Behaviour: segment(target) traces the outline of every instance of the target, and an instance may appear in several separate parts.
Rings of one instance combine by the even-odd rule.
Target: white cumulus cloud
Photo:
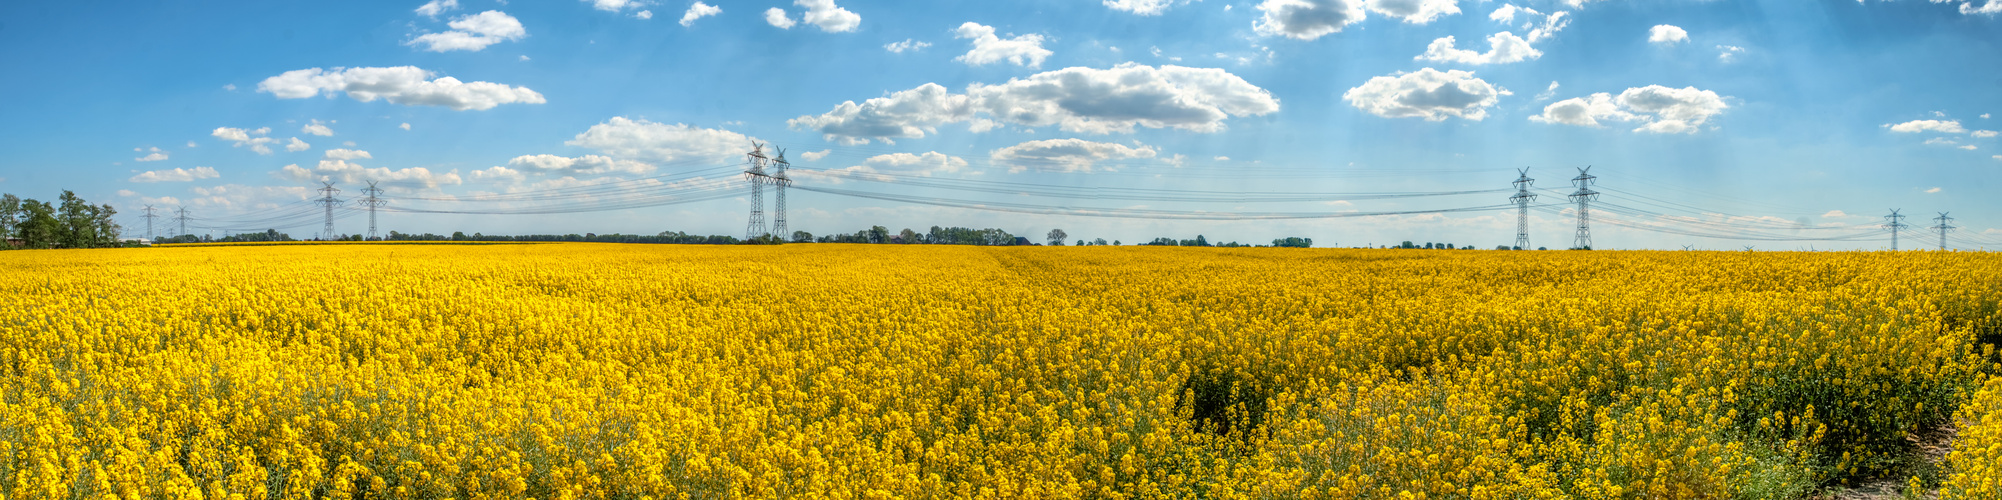
[[[485,110],[502,104],[517,103],[542,104],[545,97],[528,88],[488,82],[462,82],[452,77],[430,78],[434,73],[412,66],[399,67],[313,68],[290,71],[263,80],[258,86],[259,92],[268,92],[281,99],[294,99],[311,97],[325,93],[329,96],[344,92],[350,97],[363,102],[370,102],[379,98],[395,104],[439,106],[459,110]]]
[[[277,142],[277,139],[263,136],[271,131],[268,127],[253,129],[246,129],[226,127],[220,127],[211,132],[213,137],[227,141],[233,142],[233,147],[242,147],[247,146],[253,151],[259,154],[267,155],[272,153],[269,145]]]
[[[129,178],[127,181],[141,183],[168,182],[187,182],[200,179],[218,178],[220,174],[212,167],[199,166],[191,169],[173,168],[175,169],[142,172]]]
[[[1418,71],[1371,78],[1363,84],[1344,93],[1343,98],[1357,108],[1375,115],[1390,118],[1417,117],[1432,121],[1440,121],[1453,117],[1478,121],[1486,118],[1486,109],[1497,104],[1501,95],[1513,95],[1508,91],[1475,77],[1473,72],[1454,70],[1440,72],[1429,67]]]
[[[973,66],[978,66],[1005,60],[1020,66],[1037,67],[1053,52],[1042,47],[1043,36],[1036,34],[1027,34],[1004,39],[997,36],[994,28],[967,21],[955,30],[955,38],[970,39],[973,46],[969,52],[955,59]]]
[[[1544,92],[1540,93],[1533,98],[1537,101],[1545,101],[1554,98],[1557,90],[1560,86],[1560,83],[1553,80]]]
[[[1281,36],[1301,40],[1313,40],[1342,30],[1345,26],[1362,21],[1365,16],[1363,0],[1265,0],[1255,7],[1262,12],[1262,17],[1253,24],[1255,32],[1271,36]]]
[[[627,173],[640,174],[655,170],[652,165],[640,161],[621,160],[599,155],[585,155],[578,157],[565,157],[553,155],[541,154],[519,156],[510,160],[507,166],[513,169],[539,173],[570,175],[591,175],[613,173]]]
[[[644,20],[649,20],[654,16],[650,10],[642,10],[633,14],[633,18]],[[522,56],[525,58],[527,56]]]
[[[618,116],[593,126],[576,136],[565,144],[594,149],[616,158],[665,163],[682,160],[730,161],[742,156],[756,139],[728,130],[699,128],[681,124],[664,124]]]
[[[1966,131],[1957,120],[1915,120],[1897,124],[1882,124],[1893,132],[1908,133],[1915,133],[1927,131],[1945,133],[1962,133]]]
[[[1452,62],[1475,65],[1513,63],[1540,58],[1542,52],[1533,48],[1529,42],[1511,32],[1499,32],[1487,38],[1490,48],[1484,53],[1471,50],[1455,48],[1455,39],[1451,36],[1436,39],[1427,48],[1426,52],[1413,59],[1440,62]]]
[[[459,7],[458,0],[431,0],[414,10],[417,13],[429,17],[434,17],[443,12],[455,9]]]
[[[283,147],[289,152],[296,152],[310,149],[311,145],[295,137],[294,137],[289,139],[289,142]]]
[[[768,24],[781,29],[789,29],[798,23],[789,17],[783,9],[773,7],[764,12],[764,18]]]
[[[1367,0],[1366,7],[1371,11],[1388,16],[1398,18],[1407,23],[1418,24],[1426,24],[1441,16],[1457,14],[1461,12],[1457,5],[1457,0]]]
[[[696,1],[685,12],[679,22],[684,27],[690,26],[698,19],[709,16],[721,15],[722,11],[720,7],[709,5],[700,1]]]
[[[344,149],[328,149],[323,154],[323,158],[327,159],[344,160],[367,159],[372,159],[371,155],[368,151]]]
[[[1648,41],[1655,44],[1668,45],[1688,41],[1688,36],[1686,31],[1679,27],[1665,24],[1663,25],[1657,25],[1650,28]]]
[[[526,176],[519,171],[503,166],[495,166],[487,169],[475,170],[470,172],[470,176],[474,181],[506,184],[524,180]]]
[[[1229,116],[1259,116],[1279,111],[1279,101],[1271,93],[1223,70],[1166,65],[1158,67],[1124,63],[1109,69],[1075,67],[1045,72],[995,85],[974,84],[963,94],[954,94],[934,82],[859,103],[849,100],[818,116],[803,116],[787,121],[791,128],[821,132],[826,139],[854,145],[905,138],[923,138],[945,123],[969,123],[976,133],[1007,123],[1029,127],[1058,126],[1064,131],[1102,134],[1132,132],[1136,127],[1173,128],[1202,132],[1223,131]]]
[[[586,3],[590,3],[595,9],[611,12],[618,12],[630,8],[636,8],[646,3],[640,0],[580,0]]]
[[[1587,97],[1562,100],[1546,106],[1542,114],[1530,117],[1530,120],[1546,123],[1598,127],[1602,121],[1636,122],[1642,124],[1633,132],[1668,133],[1695,133],[1710,118],[1729,108],[1728,104],[1716,92],[1687,87],[1678,89],[1655,85],[1645,87],[1629,88],[1617,96],[1606,93],[1596,93]]]
[[[1123,11],[1144,16],[1154,16],[1159,15],[1175,4],[1185,4],[1189,0],[1102,0],[1103,5],[1114,10]]]
[[[151,153],[141,157],[134,158],[135,162],[145,162],[160,161],[169,159],[168,153],[156,147],[153,147],[149,150],[138,148],[133,149],[139,152],[149,152]]]
[[[1991,130],[1977,130],[1970,133],[1971,136],[1977,138],[1992,138],[1998,136],[1998,132]]]
[[[315,119],[308,124],[302,127],[301,132],[312,135],[323,136],[331,136],[335,133],[324,123],[319,120]]]
[[[1521,7],[1511,4],[1506,4],[1491,13],[1489,19],[1514,28],[1517,16],[1523,17],[1524,21],[1519,28],[1527,30],[1523,38],[1528,42],[1533,44],[1549,38],[1569,25],[1568,12],[1560,11],[1546,15],[1531,8]]]
[[[883,154],[868,158],[865,162],[875,168],[879,172],[902,173],[924,176],[946,173],[957,173],[965,170],[968,165],[967,161],[961,158],[936,152],[927,152],[922,154],[900,153]]]
[[[369,168],[343,160],[323,159],[315,167],[308,169],[294,164],[285,166],[272,174],[276,177],[297,182],[329,181],[346,184],[359,184],[375,180],[380,187],[405,190],[434,189],[440,186],[461,184],[463,180],[456,170],[443,173],[435,173],[423,167],[414,167],[394,170],[386,168]]]
[[[919,51],[932,45],[928,42],[916,41],[913,39],[907,39],[903,41],[891,43],[884,46],[885,50],[894,53],[902,53],[908,51]]]
[[[793,4],[806,9],[802,17],[804,22],[815,25],[825,32],[848,32],[856,30],[862,20],[860,16],[836,5],[834,0],[795,0]]]
[[[990,158],[997,163],[1009,165],[1011,173],[1029,170],[1038,170],[1068,172],[1091,172],[1097,163],[1102,161],[1156,157],[1159,153],[1157,148],[1136,143],[1134,146],[1070,138],[1066,139],[1034,140],[990,151]]]
[[[499,11],[487,11],[480,13],[456,18],[448,23],[452,30],[439,33],[427,33],[404,43],[413,47],[421,45],[428,51],[443,52],[458,50],[479,51],[489,46],[506,41],[518,40],[528,35],[524,27],[516,18]]]
[[[1720,52],[1718,58],[1720,62],[1727,63],[1733,62],[1739,54],[1743,54],[1747,50],[1742,47],[1727,45],[1717,45],[1716,47]]]

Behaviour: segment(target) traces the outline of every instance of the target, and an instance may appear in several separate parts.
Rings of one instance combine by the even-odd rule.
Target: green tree
[[[20,198],[12,194],[0,195],[0,240],[18,237],[19,231],[18,227],[22,218],[22,206]]]
[[[58,240],[61,229],[61,222],[57,219],[55,208],[49,204],[31,199],[22,201],[21,220],[18,227],[18,235],[24,242],[24,247],[41,249],[54,248],[61,243]]]
[[[60,224],[57,240],[63,248],[92,248],[97,240],[95,228],[97,219],[95,208],[69,190],[63,190],[59,198],[60,204],[56,213]]]
[[[98,247],[114,247],[122,245],[119,240],[123,227],[113,219],[117,212],[110,204],[103,204],[98,206],[96,210],[95,231],[99,238]]]
[[[1052,246],[1061,246],[1068,235],[1063,229],[1052,229],[1047,235],[1047,239]]]
[[[1290,237],[1272,240],[1272,246],[1277,247],[1284,247],[1307,248],[1312,246],[1312,241],[1310,238]]]

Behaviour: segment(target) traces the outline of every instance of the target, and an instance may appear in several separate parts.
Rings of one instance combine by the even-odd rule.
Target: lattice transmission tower
[[[186,207],[182,206],[181,207],[177,207],[175,220],[178,222],[179,231],[176,235],[176,237],[190,234],[187,230],[187,221],[188,219]]]
[[[368,186],[361,191],[366,197],[358,201],[367,208],[369,215],[369,226],[366,239],[371,240],[378,239],[377,227],[376,208],[386,205],[387,201],[380,198],[382,191],[376,185],[376,181],[367,181]]]
[[[1589,174],[1590,166],[1579,169],[1579,176],[1571,180],[1579,188],[1568,197],[1578,204],[1577,213],[1577,226],[1572,249],[1592,249],[1592,243],[1589,226],[1590,202],[1596,200],[1599,193],[1590,189],[1591,185],[1595,183],[1596,177]]]
[[[768,233],[766,226],[763,197],[763,185],[771,178],[766,174],[764,166],[770,161],[763,153],[763,144],[753,142],[754,149],[747,156],[748,166],[745,173],[746,177],[752,184],[752,205],[746,232],[746,240],[753,240]]]
[[[1529,188],[1533,185],[1534,179],[1527,177],[1528,166],[1519,170],[1519,178],[1512,183],[1517,189],[1517,193],[1509,198],[1510,202],[1517,205],[1518,211],[1517,231],[1515,243],[1513,248],[1517,250],[1526,250],[1530,249],[1528,234],[1528,224],[1527,219],[1529,207],[1529,203],[1536,199],[1536,195],[1529,192]]]
[[[1947,233],[1952,230],[1958,227],[1950,224],[1954,219],[1949,216],[1947,212],[1940,212],[1938,217],[1934,218],[1937,225],[1930,227],[1939,233],[1940,240],[1939,243],[1939,249],[1943,251],[1946,249],[1946,245]]]
[[[154,228],[154,222],[157,217],[155,213],[155,208],[149,205],[147,205],[142,209],[145,213],[144,217],[147,221],[147,238],[149,242],[157,237]]]
[[[334,218],[333,209],[343,201],[334,197],[342,190],[334,187],[332,182],[322,182],[324,187],[317,190],[324,195],[317,202],[323,205],[325,215],[322,236],[322,241],[330,241],[335,239]]]
[[[1890,214],[1885,217],[1887,221],[1882,227],[1890,230],[1892,236],[1891,243],[1891,250],[1896,251],[1898,248],[1898,237],[1900,230],[1909,226],[1901,221],[1905,217],[1899,213],[1899,209],[1892,209]]]
[[[787,204],[786,189],[790,182],[788,175],[789,163],[785,156],[784,149],[780,148],[771,164],[777,169],[769,181],[775,186],[775,210],[772,229],[772,234],[783,241],[790,238],[787,219]]]

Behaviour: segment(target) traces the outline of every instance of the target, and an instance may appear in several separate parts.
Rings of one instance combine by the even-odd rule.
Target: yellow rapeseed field
[[[1108,247],[1026,248],[866,245],[715,247],[576,244],[432,246],[366,244],[0,252],[0,498],[84,498],[1387,498],[1802,498],[1815,488],[1883,479],[1941,489],[1942,498],[2002,499],[2002,392],[1993,345],[2002,321],[2002,256],[1978,253],[1538,252]],[[1911,463],[1915,439],[1956,428],[1955,450],[1933,473]]]

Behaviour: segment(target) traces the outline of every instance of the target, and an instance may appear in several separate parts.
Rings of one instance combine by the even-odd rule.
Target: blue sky
[[[1569,181],[1586,164],[1599,179],[1593,238],[1599,248],[1881,248],[1890,235],[1868,228],[1899,207],[1920,227],[1941,210],[1957,218],[1951,247],[1977,248],[2002,240],[2002,203],[1990,195],[2002,166],[2002,64],[2002,1],[1842,1],[1064,0],[999,2],[460,0],[453,2],[182,2],[122,5],[16,2],[0,5],[0,91],[13,97],[0,114],[0,191],[47,200],[64,188],[118,207],[129,234],[145,233],[138,207],[188,208],[197,235],[277,227],[300,237],[320,231],[304,200],[326,179],[352,200],[367,179],[385,185],[391,206],[378,216],[381,232],[628,233],[743,234],[750,204],[741,164],[752,140],[785,148],[794,167],[789,228],[821,234],[869,227],[991,226],[1034,237],[1058,227],[1077,237],[1138,242],[1161,236],[1261,242],[1284,236],[1313,237],[1319,246],[1435,241],[1489,248],[1514,241],[1515,213],[1503,191],[1524,166],[1542,189],[1530,231],[1535,246],[1568,247],[1574,234]],[[366,217],[350,215],[336,223],[340,233],[366,232]],[[1936,233],[1905,234],[1901,248],[1937,245]]]

